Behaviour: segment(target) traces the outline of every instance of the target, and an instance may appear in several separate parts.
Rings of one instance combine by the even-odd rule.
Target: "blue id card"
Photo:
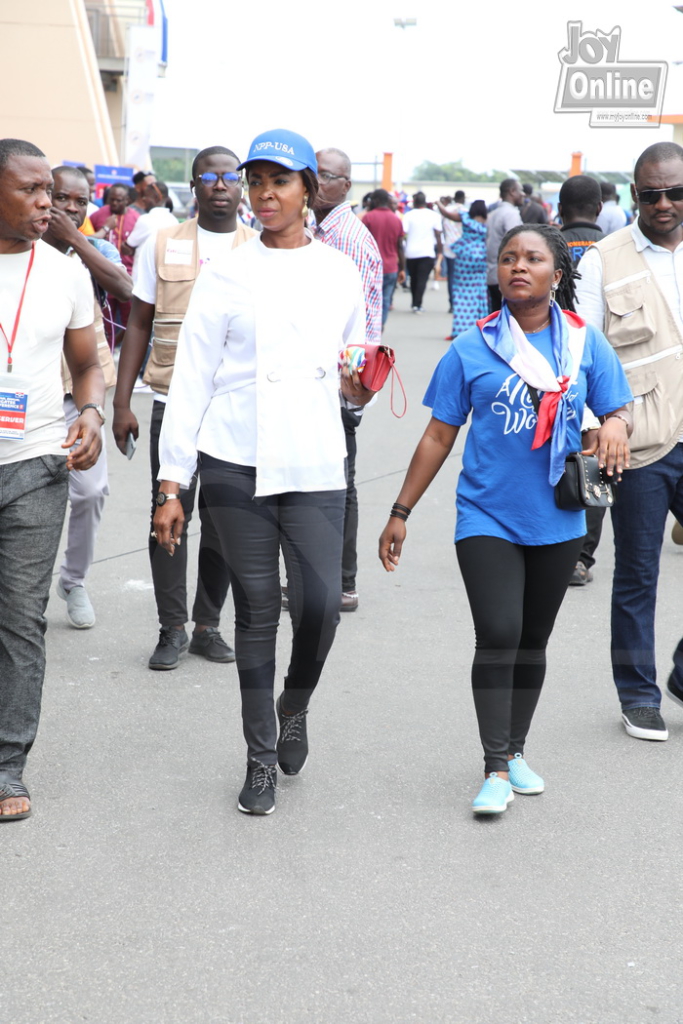
[[[23,441],[25,437],[27,408],[28,402],[28,382],[15,374],[1,373],[0,378],[0,440]]]

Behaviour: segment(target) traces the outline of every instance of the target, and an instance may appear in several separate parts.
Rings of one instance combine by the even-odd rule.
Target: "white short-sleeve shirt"
[[[35,243],[35,253],[12,354],[12,381],[27,381],[26,427],[24,439],[20,441],[0,439],[0,464],[7,464],[49,454],[66,455],[61,447],[66,435],[61,367],[64,334],[67,329],[78,329],[93,324],[94,306],[92,284],[88,273],[79,261],[71,259],[41,240]],[[11,336],[30,259],[30,250],[22,253],[0,255],[0,321],[7,339]],[[5,336],[0,331],[0,374],[6,374],[8,347]]]
[[[403,227],[406,235],[405,250],[406,259],[413,259],[427,257],[434,257],[435,253],[436,241],[435,231],[440,233],[442,229],[441,217],[435,212],[426,207],[411,210],[403,216]]]

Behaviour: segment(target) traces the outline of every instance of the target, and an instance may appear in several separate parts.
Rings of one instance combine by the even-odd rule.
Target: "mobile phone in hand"
[[[128,460],[132,459],[136,449],[136,442],[131,430],[129,432],[126,439],[125,453]]]

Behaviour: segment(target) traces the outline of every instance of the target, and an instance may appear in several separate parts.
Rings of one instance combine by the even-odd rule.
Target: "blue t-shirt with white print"
[[[521,545],[541,545],[558,543],[583,536],[586,531],[585,512],[557,509],[549,480],[550,442],[532,451],[537,417],[526,385],[486,343],[476,325],[456,338],[437,366],[423,401],[437,420],[462,427],[471,413],[471,423],[465,444],[462,467],[456,491],[456,542],[472,536],[493,536]],[[581,425],[585,402],[599,417],[633,400],[623,368],[604,334],[588,324],[580,370],[576,383],[569,386],[567,415],[568,451],[581,451]],[[559,372],[552,352],[551,327],[526,337],[545,357],[555,371]]]

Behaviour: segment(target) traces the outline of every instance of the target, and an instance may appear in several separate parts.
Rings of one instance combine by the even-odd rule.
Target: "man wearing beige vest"
[[[80,260],[89,272],[94,290],[94,322],[99,360],[103,371],[106,389],[116,383],[116,372],[104,322],[102,305],[106,305],[107,292],[124,304],[131,300],[132,282],[115,247],[107,241],[84,236],[79,230],[85,220],[89,203],[90,189],[87,177],[79,168],[59,167],[52,171],[54,181],[50,225],[43,238],[49,244],[59,251]],[[85,586],[85,578],[93,561],[96,537],[103,510],[105,498],[109,493],[106,448],[103,440],[101,455],[95,465],[86,470],[74,470],[69,475],[69,493],[70,513],[68,518],[67,545],[57,584],[57,593],[66,603],[67,615],[72,626],[81,629],[91,628],[95,623],[95,613]],[[78,411],[72,396],[72,383],[66,362],[63,358],[64,411],[68,428],[77,419]]]
[[[152,334],[152,350],[143,378],[155,393],[150,426],[150,451],[152,486],[152,515],[158,500],[158,444],[180,329],[201,265],[220,259],[225,252],[249,239],[256,232],[237,221],[237,210],[241,197],[241,175],[237,172],[238,158],[228,149],[217,146],[200,151],[193,164],[191,185],[196,196],[198,216],[176,227],[163,230],[140,251],[131,311],[122,347],[114,403],[113,433],[120,451],[125,452],[128,436],[138,437],[138,422],[130,407],[131,394]],[[212,524],[200,501],[201,529],[197,589],[192,615],[195,627],[191,642],[187,634],[187,529],[195,503],[196,479],[173,500],[180,500],[185,514],[183,533],[173,559],[158,544],[150,526],[149,554],[160,625],[159,641],[149,661],[150,669],[169,670],[178,667],[180,656],[188,650],[211,661],[232,662],[235,656],[218,631],[220,614],[229,586],[229,577]]]
[[[612,599],[612,666],[626,732],[637,739],[666,740],[669,734],[660,712],[661,692],[657,685],[654,630],[659,563],[667,516],[671,511],[679,522],[683,517],[683,213],[683,148],[672,143],[657,143],[647,148],[636,161],[631,192],[639,214],[637,221],[591,246],[579,264],[578,314],[604,331],[620,358],[634,395],[630,469],[625,470],[612,514],[615,543],[615,566]],[[683,707],[683,638],[674,653],[674,664],[665,692],[676,703]]]

